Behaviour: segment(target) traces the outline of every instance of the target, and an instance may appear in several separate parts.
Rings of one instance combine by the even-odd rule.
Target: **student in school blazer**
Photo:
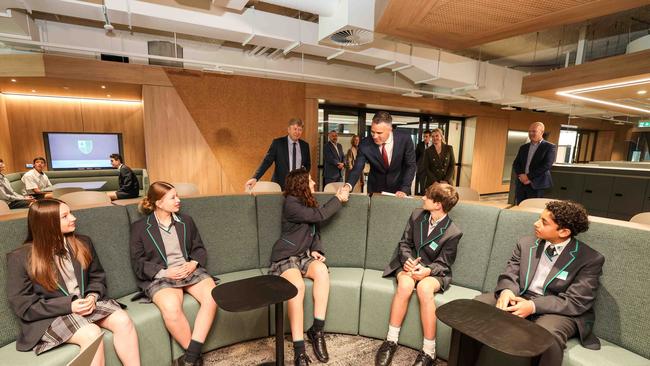
[[[422,209],[415,209],[411,215],[408,221],[402,237],[392,258],[383,273],[383,277],[394,275],[397,270],[402,268],[407,259],[415,259],[413,253],[421,258],[421,264],[431,269],[431,276],[437,279],[441,286],[441,291],[448,289],[452,279],[451,265],[455,260],[458,244],[462,236],[462,232],[453,222],[448,215],[439,222],[430,235],[427,235],[429,226],[430,213]]]
[[[165,247],[159,230],[157,220],[152,213],[132,224],[130,246],[132,266],[136,276],[136,281],[138,285],[143,291],[148,288],[156,275],[160,270],[167,268]],[[202,241],[198,230],[193,220],[190,216],[180,213],[174,215],[179,219],[177,227],[182,228],[177,233],[182,253],[186,261],[194,260],[198,262],[199,267],[205,268],[207,260],[207,253]]]
[[[586,349],[600,349],[600,343],[598,339],[592,332],[595,316],[593,305],[599,283],[599,278],[605,260],[604,256],[579,240],[572,238],[555,262],[545,281],[544,295],[531,298],[535,306],[535,314],[558,314],[572,318],[576,324],[581,343]],[[497,298],[502,290],[508,289],[518,296],[525,295],[535,273],[541,257],[544,253],[544,240],[529,236],[520,239],[517,244],[503,274],[499,276],[495,292]]]
[[[57,317],[70,314],[72,301],[78,298],[74,295],[69,295],[61,274],[57,272],[59,288],[53,291],[48,290],[31,279],[28,259],[31,252],[31,244],[26,244],[10,252],[7,256],[7,295],[10,307],[18,315],[21,330],[16,341],[16,347],[18,351],[29,351],[33,349],[50,326]],[[91,249],[92,259],[87,269],[83,270],[81,265],[73,255],[71,259],[79,286],[81,298],[92,292],[98,295],[98,300],[104,300],[106,295],[105,274],[89,237],[81,235],[74,235]]]

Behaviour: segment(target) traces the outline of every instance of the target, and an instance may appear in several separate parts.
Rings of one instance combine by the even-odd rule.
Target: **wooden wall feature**
[[[293,117],[305,118],[305,87],[303,83],[239,76],[218,75],[187,71],[177,71],[168,69],[168,75],[199,130],[222,168],[223,180],[233,184],[223,185],[221,191],[204,193],[243,193],[245,181],[251,177],[261,161],[273,139],[287,134],[287,121]],[[304,136],[312,147],[313,155],[316,141],[311,139],[317,134],[305,131]],[[270,180],[274,167],[270,167],[262,180]],[[311,122],[307,130],[316,129]],[[312,166],[316,161],[315,154],[312,158]]]
[[[147,161],[147,167],[151,182],[162,180],[170,182],[184,182],[193,183],[197,185],[201,194],[216,194],[224,191],[233,192],[232,185],[222,173],[223,169],[205,138],[174,88],[170,87],[144,86],[143,91],[144,115],[144,133]]]
[[[0,158],[3,159],[6,166],[6,172],[11,172],[15,170],[15,166],[13,160],[12,147],[12,143],[9,128],[9,123],[6,112],[5,97],[0,93]]]
[[[45,151],[42,132],[119,132],[123,134],[124,158],[132,168],[145,168],[144,142],[142,127],[142,104],[108,104],[67,99],[55,99],[9,96],[4,96],[6,105],[10,136],[12,143],[14,171],[26,171],[25,164],[31,163],[35,156],[45,156]]]
[[[471,179],[471,187],[482,194],[508,191],[508,185],[502,185],[502,177],[505,151],[507,139],[508,120],[496,118],[478,116],[476,124],[476,128]]]
[[[4,77],[40,77],[45,76],[45,71],[43,55],[41,54],[7,54],[5,55],[0,55],[0,75]]]

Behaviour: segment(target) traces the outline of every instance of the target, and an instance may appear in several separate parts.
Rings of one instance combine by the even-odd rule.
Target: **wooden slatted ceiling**
[[[404,0],[391,0],[376,26],[376,31],[409,40],[426,43],[438,47],[454,50],[458,50],[497,40],[528,33],[561,25],[574,23],[647,5],[650,1],[646,0],[410,0],[408,6],[404,6]]]

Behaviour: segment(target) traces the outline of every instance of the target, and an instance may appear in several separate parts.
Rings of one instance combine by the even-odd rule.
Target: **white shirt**
[[[570,238],[565,241],[554,245],[558,254],[551,259],[543,252],[534,275],[528,290],[529,291],[543,296],[545,281],[552,268],[554,264],[557,260],[568,243],[570,242],[571,238]],[[545,241],[544,252],[552,243]]]
[[[23,195],[33,194],[35,187],[42,191],[46,188],[53,186],[45,173],[40,173],[34,169],[32,169],[24,174],[21,179],[24,185]]]
[[[293,155],[293,144],[295,141],[296,151],[296,166],[295,164],[296,169],[298,169],[302,167],[301,151],[300,146],[299,140],[294,141],[288,136],[287,135],[288,145],[289,165],[289,169],[290,171],[292,167]]]
[[[393,146],[394,146],[393,141],[393,134],[391,131],[390,134],[388,138],[385,143],[385,148],[387,155],[389,164],[389,166],[392,160]],[[382,144],[379,144],[378,147],[380,156],[382,156]]]
[[[448,214],[446,214],[442,216],[442,217],[435,221],[431,221],[431,218],[429,221],[429,225],[428,232],[427,236],[431,235],[431,233],[435,228],[447,215]]]

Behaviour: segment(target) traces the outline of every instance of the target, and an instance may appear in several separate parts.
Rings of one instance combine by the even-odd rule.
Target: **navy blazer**
[[[136,276],[137,285],[144,291],[153,281],[157,273],[162,269],[167,269],[167,256],[156,218],[153,213],[131,224],[130,250],[131,264]],[[181,251],[186,261],[195,260],[200,266],[205,268],[207,260],[207,253],[197,228],[192,218],[188,215],[176,213],[180,221],[173,221],[181,246]]]
[[[557,259],[547,277],[543,289],[544,295],[530,298],[535,305],[536,314],[557,314],[572,318],[576,324],[582,345],[590,349],[600,349],[599,339],[592,333],[595,317],[593,307],[605,259],[603,255],[586,244],[573,238],[567,245]],[[544,251],[544,240],[529,236],[519,239],[504,272],[499,276],[495,292],[497,299],[503,289],[509,289],[517,296],[523,295],[527,292],[535,274],[541,257]]]
[[[131,195],[139,196],[139,192],[140,188],[139,183],[137,177],[130,167],[123,164],[119,170],[119,192],[123,192],[127,193]]]
[[[366,162],[370,164],[370,170],[368,184],[368,192],[372,193],[385,191],[393,193],[400,191],[410,195],[411,191],[411,184],[415,176],[416,168],[415,153],[413,143],[409,135],[393,131],[393,147],[391,163],[388,169],[385,168],[378,145],[376,145],[371,137],[364,138],[359,146],[356,162],[347,179],[347,183],[354,187],[361,176]]]
[[[407,259],[421,258],[421,264],[431,269],[431,274],[441,285],[441,290],[444,291],[449,288],[452,280],[452,272],[451,268],[456,258],[458,244],[463,234],[461,230],[456,226],[448,215],[428,234],[430,213],[422,209],[415,209],[410,216],[401,239],[391,260],[383,272],[383,278],[392,275],[404,266]]]
[[[20,327],[20,333],[16,341],[16,350],[21,351],[28,351],[32,350],[55,319],[60,316],[71,314],[71,302],[77,299],[77,295],[70,295],[61,274],[57,271],[58,281],[58,288],[51,291],[45,288],[31,279],[28,259],[31,252],[32,244],[26,244],[7,254],[7,284],[6,288],[9,305],[19,319]],[[75,276],[79,285],[81,298],[90,293],[97,293],[98,299],[104,299],[106,291],[105,273],[89,237],[81,235],[75,235],[76,239],[90,248],[92,259],[87,269],[82,269],[81,265],[73,256],[71,260]]]
[[[532,157],[530,164],[528,177],[531,183],[533,189],[546,189],[552,187],[552,180],[550,170],[556,158],[556,145],[555,145],[543,139]],[[513,163],[513,170],[516,175],[525,174],[525,170],[527,158],[530,147],[530,142],[521,146]]]
[[[324,180],[324,184],[331,182],[336,182],[341,181],[343,169],[338,169],[337,164],[345,162],[345,156],[343,153],[342,144],[337,143],[336,151],[331,141],[327,141],[324,147],[324,172],[323,176]]]
[[[285,134],[285,136],[274,139],[269,148],[260,165],[252,177],[259,180],[273,163],[276,166],[272,177],[272,181],[279,184],[284,191],[286,177],[290,171],[289,150],[287,141],[288,137]],[[311,168],[309,144],[303,140],[299,140],[302,165],[308,172]]]

